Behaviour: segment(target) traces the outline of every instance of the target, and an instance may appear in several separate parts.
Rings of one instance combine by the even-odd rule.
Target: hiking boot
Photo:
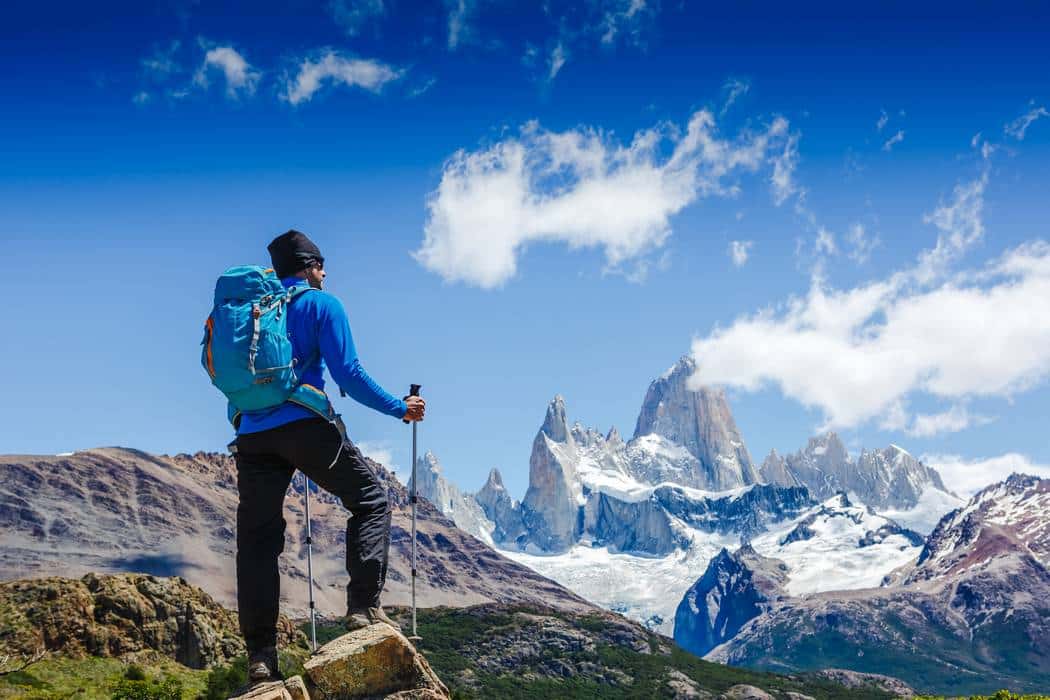
[[[388,625],[397,631],[401,632],[400,626],[396,623],[385,613],[381,607],[369,607],[367,608],[358,608],[349,610],[347,614],[345,623],[347,631],[353,631],[367,627],[375,624],[382,623]]]
[[[278,655],[275,647],[267,647],[250,654],[248,668],[248,684],[252,685],[269,681],[275,681],[284,680],[278,669]]]

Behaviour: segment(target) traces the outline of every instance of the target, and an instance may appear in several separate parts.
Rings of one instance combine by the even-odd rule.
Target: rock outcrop
[[[385,624],[377,624],[342,636],[324,645],[304,665],[310,697],[314,700],[344,700],[374,696],[418,697],[449,698],[448,690],[433,671],[426,660],[400,632]],[[407,691],[414,695],[401,695]]]
[[[18,580],[0,583],[0,654],[27,655],[40,648],[69,657],[102,656],[130,660],[144,654],[158,653],[192,668],[202,669],[227,662],[246,651],[239,632],[236,614],[222,607],[207,593],[177,577],[167,578],[141,574],[103,575],[89,574],[80,579],[52,578]],[[296,645],[305,647],[305,638],[288,619],[281,616],[278,625],[279,644],[283,647]]]
[[[636,424],[634,439],[653,433],[683,447],[699,461],[697,467],[692,473],[684,474],[679,482],[683,485],[702,489],[723,490],[756,483],[759,477],[730,411],[723,389],[708,387],[690,388],[690,380],[696,370],[695,361],[689,356],[685,356],[662,376],[651,383],[646,395]]]
[[[368,699],[403,700],[450,700],[449,691],[433,671],[427,661],[400,632],[385,624],[377,624],[341,636],[322,646],[304,665],[304,676],[296,676],[287,680],[259,684],[230,700],[347,700]]]

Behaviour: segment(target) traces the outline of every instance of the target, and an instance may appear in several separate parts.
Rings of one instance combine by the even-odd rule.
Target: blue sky
[[[1047,237],[1050,136],[1047,10],[1035,4],[923,6],[893,2],[874,9],[753,3],[720,8],[647,0],[566,3],[353,1],[269,5],[174,1],[159,3],[13,5],[0,29],[0,55],[6,62],[0,152],[0,205],[10,262],[9,333],[1,347],[10,398],[0,409],[0,453],[52,453],[115,443],[163,453],[223,448],[230,436],[220,397],[196,362],[214,278],[231,264],[266,263],[265,244],[291,226],[311,234],[329,261],[328,290],[344,299],[365,368],[394,393],[420,381],[431,406],[420,437],[458,484],[473,489],[498,465],[513,494],[524,494],[531,441],[553,394],[564,394],[571,420],[630,435],[647,383],[685,353],[696,352],[703,380],[724,384],[753,458],[798,449],[815,430],[835,428],[852,449],[898,443],[934,462],[961,491],[1009,469],[1050,470],[1044,418],[1050,414],[1050,254]],[[355,440],[406,468],[410,433],[400,423],[337,398]]]

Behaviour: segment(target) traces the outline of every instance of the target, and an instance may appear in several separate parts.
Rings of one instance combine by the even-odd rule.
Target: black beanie
[[[292,229],[274,239],[268,247],[273,267],[277,275],[282,278],[294,275],[302,270],[306,269],[312,262],[316,261],[323,264],[324,259],[318,247],[302,232]]]

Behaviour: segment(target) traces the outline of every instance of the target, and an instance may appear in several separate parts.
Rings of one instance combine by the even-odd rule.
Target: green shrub
[[[126,678],[121,680],[115,685],[110,700],[182,700],[183,690],[182,682],[174,678],[168,678],[162,681],[132,680]]]
[[[126,680],[135,681],[144,681],[149,680],[145,670],[140,666],[136,664],[132,664],[125,670],[124,677]]]

